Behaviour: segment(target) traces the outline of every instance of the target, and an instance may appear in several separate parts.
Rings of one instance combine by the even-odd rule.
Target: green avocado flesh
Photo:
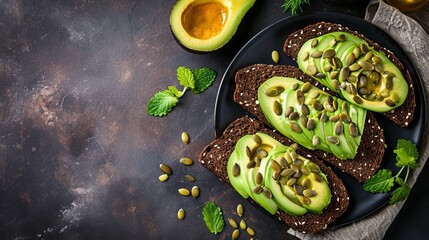
[[[250,8],[252,7],[256,0],[178,0],[172,9],[170,16],[170,26],[173,33],[177,40],[186,48],[197,51],[206,52],[217,50],[227,43],[235,33],[241,21]]]
[[[334,97],[316,87],[312,86],[309,82],[305,83],[294,78],[280,77],[275,76],[269,79],[262,84],[258,90],[258,99],[262,112],[272,126],[284,135],[299,144],[310,150],[319,149],[333,154],[338,158],[343,160],[354,158],[361,140],[366,118],[366,110],[339,98]]]
[[[323,85],[336,92],[351,103],[358,105],[366,109],[377,112],[386,112],[396,108],[403,104],[408,94],[408,84],[400,70],[396,67],[384,53],[377,51],[370,47],[366,41],[354,35],[344,32],[332,32],[306,41],[300,49],[297,56],[297,61],[300,69],[317,80]]]
[[[331,191],[325,174],[321,172],[319,166],[308,159],[296,154],[294,147],[285,146],[270,136],[264,133],[259,132],[252,135],[246,135],[240,138],[235,147],[233,152],[230,156],[227,165],[227,171],[230,182],[233,187],[242,197],[246,198],[250,197],[270,213],[275,214],[279,209],[290,215],[296,216],[305,214],[309,212],[321,214],[331,201]]]

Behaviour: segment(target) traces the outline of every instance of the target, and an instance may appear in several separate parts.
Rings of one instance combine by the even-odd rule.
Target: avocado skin
[[[190,4],[200,4],[204,2],[197,0],[178,0],[172,9],[170,16],[170,29],[176,42],[184,49],[192,53],[202,53],[211,52],[219,49],[229,42],[236,32],[241,22],[246,14],[252,7],[257,0],[214,0],[210,2],[221,3],[227,10],[227,14],[228,16],[221,31],[216,35],[208,39],[199,39],[190,35],[183,26],[182,21],[182,14]]]

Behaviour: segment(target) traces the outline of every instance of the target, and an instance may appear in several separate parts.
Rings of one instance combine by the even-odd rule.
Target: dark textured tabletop
[[[238,218],[234,208],[240,203],[244,205],[246,222],[256,231],[255,239],[294,239],[287,233],[288,227],[272,219],[243,199],[233,190],[197,163],[187,167],[180,164],[179,159],[186,156],[195,160],[203,147],[215,138],[214,115],[216,95],[224,72],[239,49],[254,35],[271,24],[291,14],[281,9],[282,1],[259,0],[248,13],[231,41],[219,51],[203,54],[188,52],[178,45],[171,33],[169,25],[169,14],[175,1],[142,0],[138,1],[60,1],[32,1],[0,0],[0,239],[231,239],[232,228],[228,225],[220,235],[211,234],[203,223],[201,211],[206,201],[213,201],[221,207],[225,217]],[[153,94],[171,85],[179,86],[175,71],[180,65],[192,68],[209,67],[217,72],[217,79],[210,88],[199,94],[188,93],[183,96],[174,110],[165,117],[151,117],[146,112],[146,105]],[[423,224],[428,221],[429,179],[426,166],[404,207],[386,234],[386,239],[423,239],[428,230]],[[303,7],[304,11],[334,11],[364,17],[366,1],[312,1],[312,5]],[[179,195],[176,189],[195,185],[201,189],[201,195],[196,199]],[[167,182],[158,181],[160,162],[173,167],[173,174]],[[177,218],[177,211],[181,208],[186,209],[186,218],[180,222]],[[189,133],[191,141],[186,145],[181,142],[182,131]],[[192,184],[184,179],[186,173],[197,177]],[[248,238],[245,232],[240,239]]]

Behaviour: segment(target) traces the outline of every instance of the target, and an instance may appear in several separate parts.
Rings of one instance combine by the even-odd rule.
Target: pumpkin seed
[[[315,74],[315,77],[320,78],[324,78],[327,76],[323,73],[319,72]]]
[[[294,112],[294,108],[291,106],[290,106],[286,109],[285,113],[285,117],[289,117],[291,114],[292,113]]]
[[[268,97],[274,97],[279,95],[279,94],[276,89],[272,88],[270,88],[266,90],[265,93]]]
[[[186,166],[189,166],[193,164],[193,160],[189,158],[185,157],[183,159],[182,157],[179,161],[180,163]]]
[[[358,104],[362,104],[363,102],[363,101],[359,96],[355,95],[353,98],[353,102],[354,101]]]
[[[374,56],[370,59],[375,63],[381,63],[382,62],[381,58],[377,57],[379,56]]]
[[[393,78],[389,76],[386,76],[385,81],[386,79],[385,84],[386,89],[391,90],[393,87]]]
[[[299,179],[302,175],[300,170],[298,171],[295,173],[294,173],[293,177],[297,179]]]
[[[336,39],[331,39],[329,43],[328,42],[329,46],[334,47],[335,46],[337,42]]]
[[[295,171],[289,168],[288,168],[286,169],[285,169],[280,172],[280,176],[287,177],[291,177],[295,172]]]
[[[299,86],[299,83],[296,82],[292,84],[291,87],[292,90],[297,90]]]
[[[327,139],[327,141],[335,145],[338,145],[339,143],[339,139],[337,137],[333,136],[328,136]]]
[[[377,99],[378,96],[376,95],[378,94],[372,93],[371,94],[367,96],[367,100],[371,101],[375,101],[373,100]]]
[[[337,79],[338,75],[338,71],[332,71],[331,73],[330,71],[329,77],[332,79]]]
[[[160,164],[160,165],[159,167],[162,172],[166,174],[170,175],[172,174],[172,170],[168,165],[164,164]]]
[[[293,112],[289,115],[289,119],[292,120],[297,120],[299,117],[299,113],[297,112]]]
[[[381,63],[377,63],[374,65],[375,71],[376,71],[380,73],[383,73],[384,72],[384,68],[382,64]]]
[[[318,39],[313,39],[311,43],[311,47],[313,47],[313,48],[317,46],[318,44]]]
[[[355,59],[359,58],[360,54],[361,54],[360,49],[359,47],[355,47],[353,51],[354,55],[355,55]]]
[[[389,106],[390,107],[395,107],[396,105],[396,103],[392,100],[390,99],[386,99],[385,102],[385,104]]]
[[[308,178],[304,178],[301,183],[301,186],[306,189],[308,188],[310,184],[310,180]]]
[[[349,66],[349,70],[353,72],[358,70],[362,67],[357,63],[353,63]]]
[[[333,71],[332,70],[332,66],[328,64],[324,65],[324,71],[327,72]]]
[[[362,67],[362,69],[371,71],[374,70],[374,66],[373,64],[369,62],[364,60],[360,60],[359,62],[358,60],[358,64]]]
[[[340,34],[342,35],[339,35],[338,39],[341,43],[342,42],[346,41],[346,36],[344,34]]]
[[[273,53],[271,55],[273,62],[278,63],[279,61],[279,56],[280,58],[279,53],[279,52],[275,50],[271,52]]]
[[[392,93],[391,98],[394,102],[399,102],[400,98],[399,97],[396,93]]]
[[[299,104],[302,104],[303,103],[305,99],[304,100],[304,95],[300,89],[296,90],[296,99]]]
[[[257,155],[262,158],[264,158],[268,156],[268,152],[262,148],[258,148],[257,151]]]
[[[280,114],[281,116],[282,111],[282,107],[279,101],[275,100],[273,103],[273,110],[275,114],[279,116]]]
[[[276,181],[278,181],[280,179],[280,175],[279,172],[274,172],[272,176],[272,178]]]
[[[313,58],[320,58],[323,54],[323,52],[319,50],[316,50],[314,51],[309,55]]]
[[[285,168],[289,168],[289,164],[286,159],[285,157],[280,157],[278,160],[279,163],[280,161],[281,166]]]
[[[194,182],[196,181],[195,177],[189,174],[186,174],[185,177],[186,180],[190,182]],[[238,174],[236,176],[234,172],[235,164],[237,164],[238,170],[239,172],[239,168],[237,163],[236,162],[233,166],[233,176],[234,176],[236,177]]]
[[[159,181],[164,182],[168,180],[169,175],[167,174],[163,174],[159,176]]]
[[[306,104],[302,104],[301,106],[301,110],[302,114],[306,115],[307,117],[310,113],[310,110],[308,106]]]
[[[306,115],[301,115],[299,119],[299,121],[303,127],[306,127],[308,122],[308,117],[304,116]]]
[[[306,82],[302,85],[301,90],[301,92],[304,93],[308,92],[310,90],[311,86],[310,82]]]
[[[359,75],[358,87],[363,87],[367,85],[368,79],[366,75],[362,74]]]
[[[188,144],[190,140],[189,135],[187,132],[182,132],[181,137],[182,142],[186,144]]]
[[[337,68],[341,68],[342,67],[342,63],[340,59],[341,58],[335,57],[333,59],[332,57],[332,62],[335,67]]]
[[[310,99],[314,99],[318,97],[319,96],[319,92],[317,91],[313,91],[311,92],[310,92],[308,96]]]
[[[247,225],[244,219],[242,219],[239,224],[240,228],[244,230],[247,228]]]
[[[277,161],[273,160],[271,162],[271,167],[274,172],[279,172],[281,171],[281,167],[279,163]]]
[[[254,161],[249,161],[246,166],[248,169],[254,168],[256,166],[256,162]]]
[[[345,67],[341,69],[340,72],[338,80],[341,81],[345,81],[348,77],[350,75],[350,71],[348,67]]]
[[[358,79],[356,76],[352,75],[350,75],[347,79],[348,81],[352,83],[355,83],[359,80]]]
[[[333,122],[336,122],[340,119],[339,115],[331,115],[333,116],[329,117],[329,120]]]
[[[343,112],[347,111],[348,107],[347,101],[346,103],[345,100],[342,104],[342,110]]]
[[[311,162],[307,164],[307,168],[313,173],[317,173],[321,172],[320,167],[316,164]]]
[[[290,126],[291,130],[297,133],[301,133],[302,131],[301,127],[297,124],[295,123],[289,123],[289,128]]]
[[[367,45],[365,44],[361,44],[360,47],[360,49],[363,54],[367,54],[369,51],[369,49]]]
[[[338,108],[338,101],[334,100],[332,104],[333,107],[336,111]]]
[[[237,213],[239,217],[242,217],[244,214],[244,208],[242,204],[238,204],[236,208]]]
[[[178,190],[179,194],[181,194],[183,196],[188,196],[192,193],[187,189],[185,188],[181,188],[179,189]]]
[[[309,55],[309,53],[308,52],[304,52],[302,56],[302,60],[305,61],[308,59]]]
[[[256,182],[257,185],[261,185],[262,183],[263,178],[261,173],[259,172],[257,173],[255,178]]]
[[[286,185],[290,187],[294,186],[296,184],[297,180],[296,178],[291,178],[287,181]]]
[[[371,60],[372,56],[373,58],[373,53],[371,52],[369,52],[365,54],[364,59],[367,61]]]
[[[328,102],[325,101],[323,104],[324,109],[328,112],[333,112],[334,110],[333,106]]]
[[[251,150],[249,146],[246,146],[246,154],[250,159],[252,157],[251,154],[252,156],[251,151]]]
[[[183,220],[185,217],[185,213],[184,209],[180,208],[178,211],[177,215],[179,220]]]
[[[337,121],[334,127],[334,133],[337,135],[341,135],[343,133],[344,127],[342,122],[338,121],[338,123]]]
[[[307,168],[304,168],[300,169],[300,172],[304,175],[309,175],[310,172],[309,171]]]
[[[322,122],[327,122],[328,118],[328,116],[324,113],[322,113],[319,120]]]
[[[270,190],[268,188],[264,187],[263,188],[263,193],[266,198],[271,199],[272,198],[272,194]]]
[[[323,53],[322,58],[326,59],[327,58],[331,58],[335,55],[335,51],[333,49],[329,49],[327,50]]]
[[[332,85],[335,90],[339,90],[340,88],[340,82],[337,80],[333,80],[332,83]]]
[[[258,145],[262,144],[262,140],[260,136],[256,134],[253,134],[252,139],[254,140],[257,145]]]
[[[369,92],[370,91],[366,88],[363,87],[358,89],[358,93],[361,95],[367,95]]]
[[[348,123],[347,124],[351,122],[351,118],[350,117],[347,113],[343,112],[339,114],[339,116],[342,122],[343,121],[344,123]]]
[[[369,75],[369,80],[374,86],[378,84],[380,79],[380,74],[378,72],[374,71]]]
[[[349,66],[355,62],[355,56],[353,52],[352,52],[348,54],[346,60],[346,66]]]
[[[318,174],[313,174],[314,179],[318,182],[322,182],[325,180]]]
[[[263,190],[261,185],[257,185],[253,190],[254,193],[259,194],[263,191],[261,190]]]
[[[231,227],[235,229],[239,228],[238,227],[238,225],[236,221],[232,218],[228,218],[228,221]]]
[[[293,186],[295,192],[300,196],[302,196],[304,189],[301,185],[296,184],[296,185]]]
[[[313,65],[308,65],[306,69],[308,75],[313,76],[317,73],[317,68]]]
[[[200,190],[198,186],[193,186],[191,190],[191,194],[194,199],[198,198],[200,194]]]
[[[237,229],[235,229],[232,234],[232,239],[234,240],[238,239],[240,235],[240,231]]]
[[[248,227],[246,228],[246,232],[247,232],[249,236],[254,236],[255,235],[255,231],[252,229],[254,228]]]
[[[254,161],[256,165],[256,166],[260,166],[261,160],[261,158],[257,156],[255,156]]]
[[[316,135],[314,135],[312,139],[312,144],[313,146],[317,146],[320,142],[320,140],[318,136]]]
[[[316,191],[315,191],[311,189],[305,189],[303,192],[303,196],[308,197],[313,197],[317,195]]]
[[[323,105],[318,102],[314,102],[312,105],[313,108],[318,111],[322,111],[323,109]]]
[[[315,126],[315,122],[314,119],[310,118],[312,119],[309,119],[307,123],[306,128],[311,131],[313,130]]]
[[[350,136],[355,137],[359,136],[358,135],[358,130],[357,125],[353,122],[351,122],[349,126],[349,128]]]
[[[238,164],[236,162],[233,166],[232,171],[233,176],[236,177],[240,174],[240,168]]]

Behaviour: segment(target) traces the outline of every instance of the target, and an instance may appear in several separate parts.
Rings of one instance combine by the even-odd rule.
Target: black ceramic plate
[[[417,106],[413,122],[406,129],[397,126],[380,114],[375,114],[384,130],[387,147],[382,163],[381,168],[387,168],[395,172],[399,171],[395,165],[395,156],[393,152],[399,138],[408,139],[420,146],[423,133],[426,123],[426,103],[424,97],[422,85],[417,72],[410,60],[397,43],[387,34],[377,27],[362,19],[352,16],[334,13],[318,12],[310,14],[287,18],[273,24],[259,33],[248,42],[239,52],[232,61],[224,75],[219,89],[215,111],[215,121],[216,135],[220,136],[227,125],[237,118],[248,115],[240,106],[233,101],[233,93],[235,88],[234,77],[237,70],[246,66],[257,63],[273,64],[271,57],[271,52],[276,49],[280,54],[280,64],[297,66],[296,62],[284,54],[282,50],[284,41],[289,34],[308,25],[323,21],[329,21],[341,24],[359,32],[390,50],[396,55],[410,72],[415,85]],[[350,198],[350,204],[348,210],[331,225],[340,226],[350,223],[370,214],[388,202],[390,194],[372,194],[364,191],[361,184],[341,171],[335,171],[343,181],[348,190]]]

